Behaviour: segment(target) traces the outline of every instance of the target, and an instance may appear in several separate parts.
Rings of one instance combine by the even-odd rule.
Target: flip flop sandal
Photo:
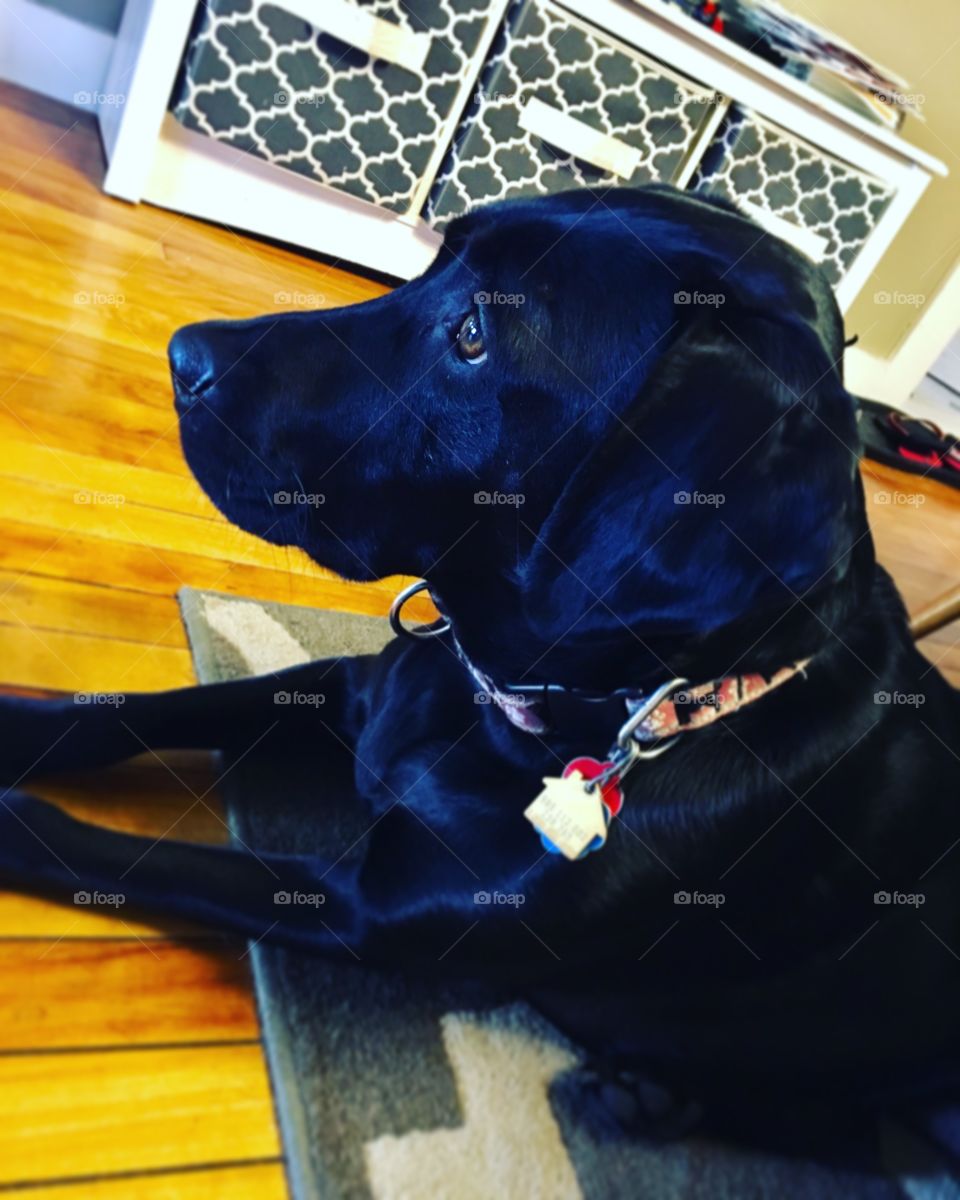
[[[917,455],[916,461],[922,461],[934,466],[948,467],[960,472],[960,440],[945,433],[931,420],[905,418],[900,412],[892,411],[887,416],[888,425],[901,440],[897,450],[902,456],[910,459]]]
[[[873,459],[906,472],[928,477],[960,488],[960,440],[946,433],[932,421],[912,417],[889,406],[873,401],[860,399],[859,427],[865,455]]]
[[[929,420],[910,418],[895,410],[890,410],[880,427],[899,455],[909,461],[933,467],[941,466],[946,440],[942,430],[933,422]]]

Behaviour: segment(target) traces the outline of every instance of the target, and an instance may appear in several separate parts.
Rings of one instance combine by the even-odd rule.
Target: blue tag
[[[577,858],[577,862],[589,854],[601,848],[605,843],[605,839],[596,837]],[[544,848],[548,853],[562,855],[562,851],[545,835],[541,833],[539,837]],[[612,817],[609,810],[604,806],[604,819],[608,828]]]

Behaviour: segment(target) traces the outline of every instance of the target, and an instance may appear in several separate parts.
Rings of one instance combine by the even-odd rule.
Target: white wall
[[[3,0],[0,4],[0,78],[89,110],[108,100],[101,93],[115,38],[112,33],[30,0]]]

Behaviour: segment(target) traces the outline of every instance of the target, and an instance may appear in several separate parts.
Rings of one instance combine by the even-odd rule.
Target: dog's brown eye
[[[461,358],[465,361],[475,364],[484,360],[486,356],[486,350],[483,335],[477,315],[471,312],[463,321],[460,327],[457,338],[457,349]]]

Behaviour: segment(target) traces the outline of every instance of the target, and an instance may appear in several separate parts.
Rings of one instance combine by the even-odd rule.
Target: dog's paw
[[[697,1101],[684,1096],[671,1087],[659,1081],[650,1074],[618,1067],[608,1062],[592,1060],[584,1064],[576,1074],[577,1090],[583,1104],[581,1114],[606,1131],[648,1138],[657,1141],[671,1141],[686,1136],[696,1129],[703,1117],[703,1106]]]

